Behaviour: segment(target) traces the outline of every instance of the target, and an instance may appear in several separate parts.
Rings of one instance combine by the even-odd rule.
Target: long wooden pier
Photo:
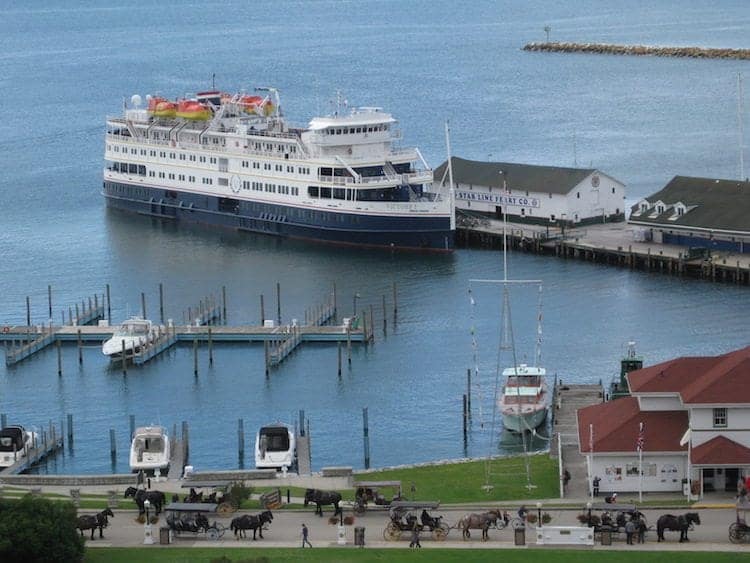
[[[526,252],[556,256],[563,259],[576,259],[618,266],[623,268],[667,274],[741,285],[750,285],[750,253],[738,254],[706,249],[694,250],[683,246],[636,240],[636,228],[626,223],[620,222],[590,225],[565,229],[540,225],[512,223],[507,225],[507,236],[509,248]],[[503,222],[495,219],[468,217],[457,229],[457,242],[466,246],[501,249],[503,244]]]

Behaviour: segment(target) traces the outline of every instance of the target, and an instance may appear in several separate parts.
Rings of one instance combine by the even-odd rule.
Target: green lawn
[[[522,500],[541,498],[554,498],[559,496],[558,461],[551,459],[548,454],[529,455],[531,483],[536,487],[527,489],[526,471],[523,456],[501,458],[489,461],[472,461],[468,462],[379,471],[356,476],[358,480],[366,481],[391,480],[402,480],[403,494],[410,500],[437,500],[446,503]],[[494,487],[488,491],[482,489],[486,482]]]
[[[579,563],[583,559],[590,559],[600,563],[707,563],[725,563],[750,560],[750,554],[730,553],[614,551],[557,550],[544,548],[534,549],[434,549],[412,550],[404,545],[403,549],[316,548],[308,550],[285,548],[273,549],[255,548],[251,549],[193,548],[103,548],[87,549],[85,563],[135,563],[139,562],[168,563],[208,563],[212,561],[254,563],[280,563],[301,561],[334,563],[341,562],[385,562],[474,563],[494,562],[511,563],[548,563],[551,559],[557,563]]]

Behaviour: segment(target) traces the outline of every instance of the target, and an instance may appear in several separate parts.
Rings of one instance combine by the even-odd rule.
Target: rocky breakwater
[[[620,55],[701,58],[712,59],[737,59],[750,60],[750,49],[711,48],[691,47],[669,47],[634,45],[624,45],[593,43],[556,42],[534,42],[524,45],[523,50],[532,51],[575,53],[586,53]]]

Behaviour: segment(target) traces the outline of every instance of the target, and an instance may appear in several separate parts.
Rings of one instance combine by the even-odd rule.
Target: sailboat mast
[[[455,230],[455,223],[456,219],[455,208],[455,197],[454,182],[452,164],[452,160],[450,140],[449,120],[446,120],[445,125],[446,145],[449,180],[449,193],[451,213],[451,224],[450,226],[451,230]]]
[[[742,75],[738,72],[737,78],[738,98],[738,127],[739,159],[739,178],[741,182],[745,179],[744,164],[744,139],[743,116],[744,111],[743,104],[743,94]]]

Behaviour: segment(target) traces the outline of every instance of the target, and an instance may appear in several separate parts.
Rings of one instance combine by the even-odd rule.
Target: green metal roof
[[[651,217],[653,209],[648,210],[637,216],[631,215],[629,222],[679,228],[695,228],[750,233],[750,182],[746,181],[675,176],[666,186],[659,191],[645,198],[651,207],[659,201],[665,204],[665,211],[656,217]],[[671,220],[675,215],[674,204],[683,203],[687,208],[684,214]],[[631,212],[637,212],[639,203],[631,207]]]
[[[503,175],[508,188],[512,190],[560,194],[567,194],[596,170],[558,167],[511,163],[474,161],[452,156],[454,184],[468,184],[503,188]],[[435,182],[441,182],[445,174],[447,184],[447,160],[434,171]]]

